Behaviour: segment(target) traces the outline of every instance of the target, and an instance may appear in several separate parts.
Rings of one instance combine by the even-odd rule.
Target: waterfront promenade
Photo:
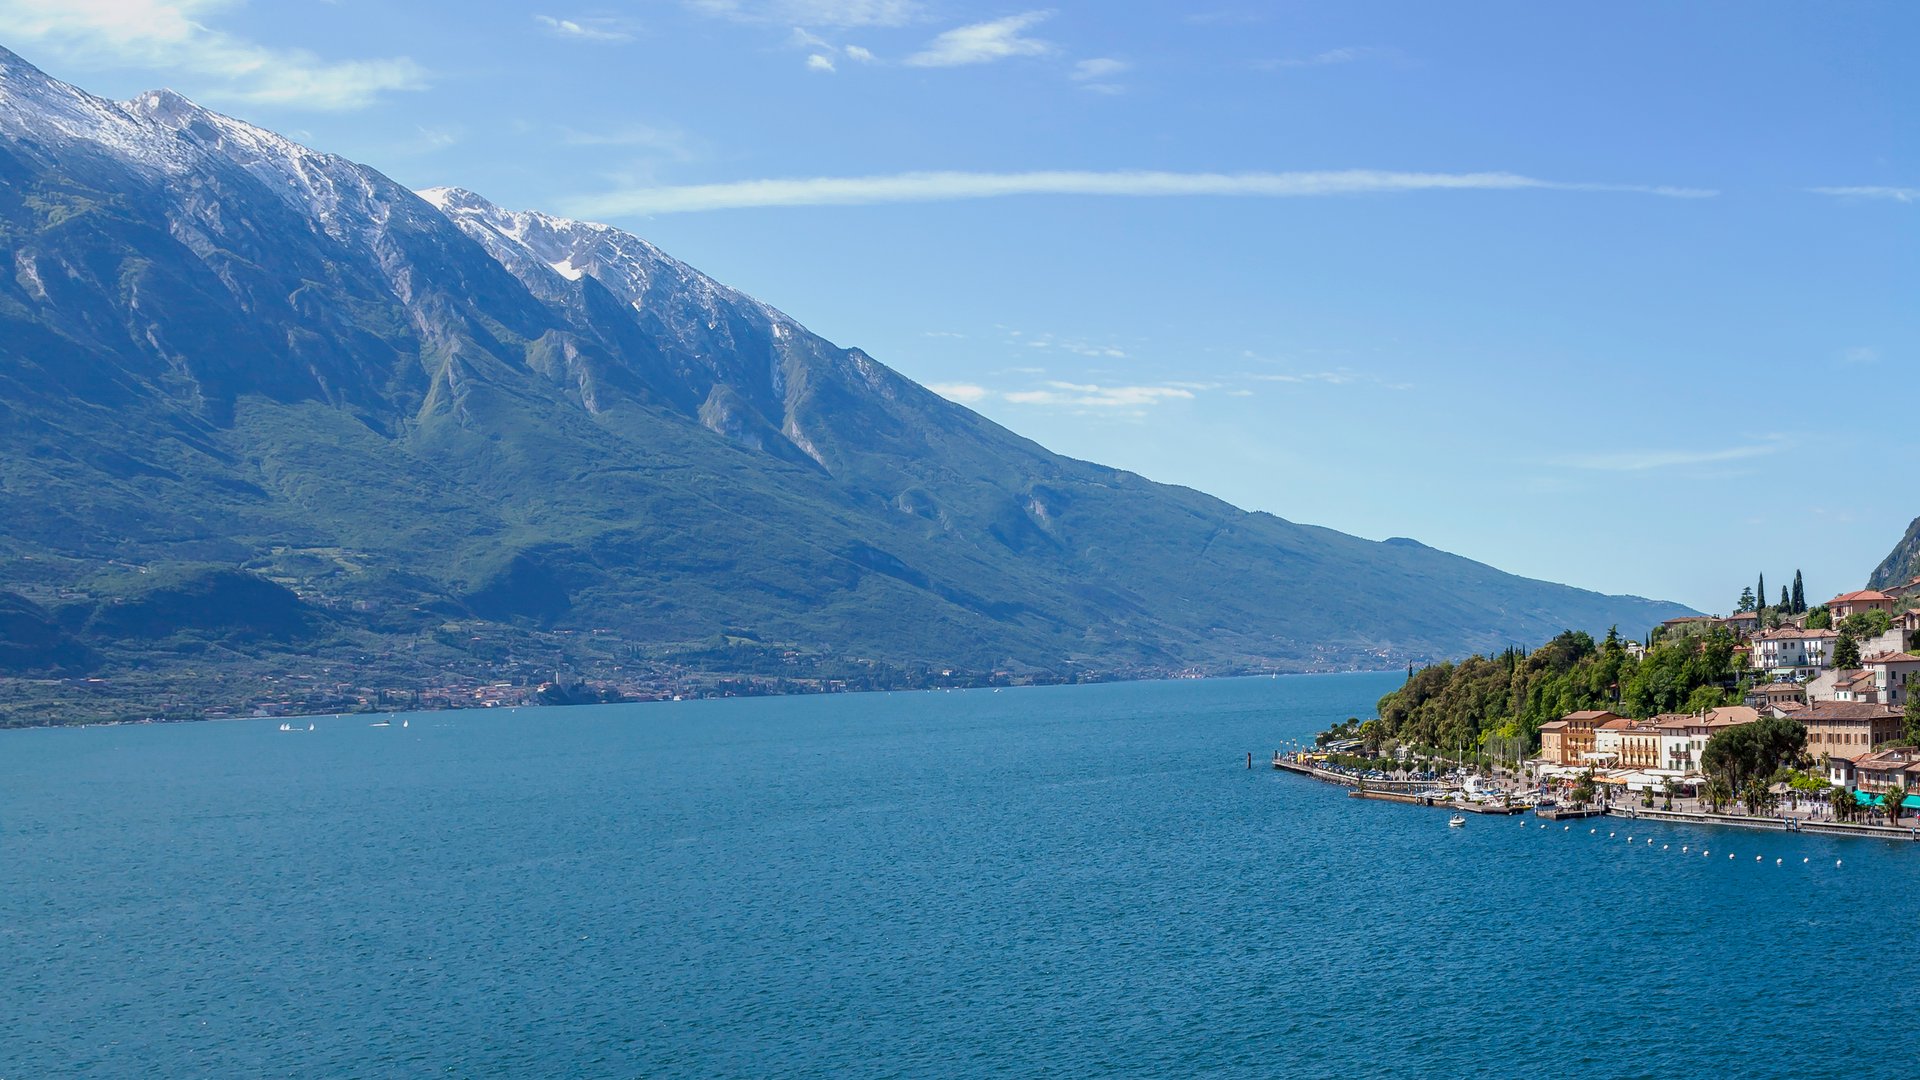
[[[1816,803],[1779,813],[1757,815],[1708,809],[1698,799],[1675,799],[1677,809],[1670,810],[1631,803],[1603,801],[1577,809],[1566,807],[1535,811],[1537,816],[1554,819],[1600,816],[1667,823],[1731,827],[1752,830],[1850,836],[1920,843],[1920,818],[1905,824],[1836,821],[1818,814]],[[1451,792],[1436,781],[1363,779],[1350,773],[1317,767],[1276,753],[1271,765],[1276,769],[1351,788],[1350,796],[1485,814],[1525,814],[1527,807],[1480,803],[1444,798]]]

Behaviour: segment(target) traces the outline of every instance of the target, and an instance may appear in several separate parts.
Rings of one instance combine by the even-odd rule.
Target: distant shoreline
[[[0,732],[167,726],[250,721],[284,721],[456,713],[496,713],[518,710],[560,710],[597,706],[634,705],[664,705],[711,701],[834,696],[1010,691],[1119,684],[1209,682],[1390,674],[1399,670],[1398,666],[1381,668],[1210,675],[1181,675],[1114,678],[1080,681],[1038,682],[1007,686],[980,685],[948,687],[842,690],[795,693],[696,695],[678,699],[658,698],[555,704],[486,705],[391,708],[347,712],[331,711],[265,714],[241,716],[200,716],[60,723],[56,722],[0,725]]]

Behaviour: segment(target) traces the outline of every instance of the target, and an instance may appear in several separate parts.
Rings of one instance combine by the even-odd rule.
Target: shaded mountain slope
[[[897,663],[1074,671],[1376,666],[1542,639],[1563,628],[1642,630],[1684,608],[1519,578],[1415,543],[1376,543],[1239,509],[1200,493],[1052,453],[612,228],[501,208],[458,188],[412,194],[373,170],[296,144],[159,90],[120,104],[90,98],[0,50],[0,417],[0,548],[20,593],[111,600],[107,565],[215,564],[254,569],[368,635],[425,634],[458,622],[545,633],[592,632],[650,649],[729,635],[808,656],[862,656]]]

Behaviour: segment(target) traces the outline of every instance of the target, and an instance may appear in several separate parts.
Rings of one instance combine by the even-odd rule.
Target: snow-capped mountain
[[[412,611],[397,628],[439,633],[448,619],[587,630],[648,647],[727,636],[788,654],[1069,669],[1376,664],[1541,639],[1566,626],[1636,631],[1682,609],[1522,579],[1415,544],[1378,544],[1237,509],[1196,492],[1053,454],[612,227],[498,207],[458,187],[413,193],[376,171],[155,90],[119,104],[89,96],[0,49],[0,440],[0,574],[30,574],[35,589],[86,592],[103,566],[208,562],[274,574],[341,611]]]

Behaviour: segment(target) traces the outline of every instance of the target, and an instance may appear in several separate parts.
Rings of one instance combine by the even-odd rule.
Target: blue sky
[[[0,0],[0,41],[57,75],[114,98],[159,85],[379,168],[413,187],[457,183],[501,203],[611,221],[1054,449],[1209,491],[1242,506],[1377,538],[1403,534],[1528,575],[1724,610],[1758,571],[1777,587],[1801,567],[1818,598],[1858,586],[1920,508],[1907,415],[1920,380],[1920,89],[1911,66],[1920,8],[1908,3],[1363,3],[979,5],[918,0],[699,0],[585,4],[279,0]]]

